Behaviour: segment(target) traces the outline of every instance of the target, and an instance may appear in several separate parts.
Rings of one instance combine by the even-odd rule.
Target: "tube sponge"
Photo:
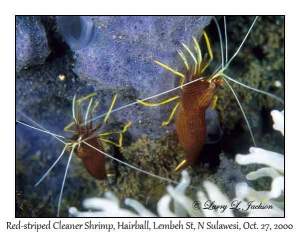
[[[92,42],[94,38],[96,33],[95,26],[91,17],[85,16],[58,16],[57,18],[57,22],[59,29],[59,30],[65,41],[70,47],[72,50],[77,51],[75,50],[80,50],[86,47]]]

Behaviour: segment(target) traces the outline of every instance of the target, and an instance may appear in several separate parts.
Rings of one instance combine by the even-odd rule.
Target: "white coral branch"
[[[284,155],[259,148],[255,148],[251,147],[250,150],[250,154],[246,155],[242,155],[240,154],[236,155],[236,162],[242,165],[255,164],[264,164],[270,167],[261,168],[255,171],[249,173],[246,177],[249,180],[254,180],[258,179],[262,177],[268,176],[272,178],[271,191],[257,191],[251,188],[245,183],[241,183],[236,186],[236,192],[237,198],[244,200],[254,200],[263,203],[267,205],[271,204],[273,208],[265,210],[250,209],[248,217],[267,216],[272,217],[279,216],[283,216],[284,214],[283,210],[284,202],[277,199],[282,199],[284,192]],[[273,129],[279,130],[284,136],[284,111],[280,112],[274,109],[271,113],[274,121]]]
[[[271,114],[274,122],[273,128],[276,130],[280,131],[284,137],[284,111],[279,112],[278,110],[273,110],[272,112],[271,110]]]
[[[284,173],[284,156],[281,154],[258,148],[251,147],[249,151],[250,151],[250,154],[246,155],[242,155],[240,154],[236,155],[236,162],[242,165],[255,164],[263,164],[272,167],[281,173]]]

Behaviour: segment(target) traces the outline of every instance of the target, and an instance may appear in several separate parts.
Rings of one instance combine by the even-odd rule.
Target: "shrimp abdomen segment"
[[[195,163],[198,157],[198,156],[204,145],[206,137],[205,111],[200,111],[196,114],[187,114],[186,110],[183,109],[182,105],[180,105],[176,119],[176,131],[180,142],[183,148],[187,155],[185,159],[175,170],[180,171],[191,165]]]
[[[83,143],[81,143],[80,147],[77,147],[75,152],[77,156],[81,159],[86,169],[90,175],[96,179],[101,180],[103,180],[107,178],[105,167],[105,156],[99,151],[104,151],[104,149],[101,141],[100,141],[96,138],[92,138],[86,141],[87,144]],[[95,148],[99,149],[97,150],[93,149]],[[90,146],[86,145],[89,144]]]
[[[195,163],[205,143],[206,139],[206,127],[205,114],[206,110],[210,105],[215,94],[216,90],[219,85],[218,80],[211,82],[206,78],[203,79],[190,85],[185,87],[182,96],[182,98],[177,117],[176,118],[176,129],[179,140],[185,151],[187,155],[184,161],[179,164],[174,171],[180,171],[191,165]]]

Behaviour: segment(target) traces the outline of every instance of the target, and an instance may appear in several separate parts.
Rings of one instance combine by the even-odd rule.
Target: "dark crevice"
[[[65,56],[70,49],[68,45],[64,42],[61,36],[58,32],[58,29],[56,23],[56,17],[54,16],[42,16],[41,18],[41,22],[44,26],[49,46],[51,51],[47,58],[46,57],[46,62],[55,60],[57,58]]]
[[[253,48],[252,51],[255,56],[261,61],[265,59],[266,57],[265,52],[264,54],[263,48],[259,47],[261,46],[257,46]]]

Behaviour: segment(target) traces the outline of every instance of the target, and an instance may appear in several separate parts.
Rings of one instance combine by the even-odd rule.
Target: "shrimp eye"
[[[223,82],[222,83],[222,79],[218,78],[217,78],[213,80],[212,81],[210,87],[213,88],[215,88],[221,86]]]
[[[210,84],[210,88],[215,88],[216,86],[215,81],[212,81]]]

